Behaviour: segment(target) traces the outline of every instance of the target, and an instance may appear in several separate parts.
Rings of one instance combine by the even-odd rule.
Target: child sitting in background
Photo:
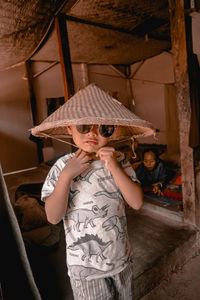
[[[137,167],[136,172],[137,177],[141,183],[144,191],[151,191],[155,194],[159,196],[160,196],[164,195],[162,191],[166,185],[169,181],[169,178],[166,167],[165,168],[164,162],[160,159],[158,154],[156,150],[154,149],[145,149],[142,155],[142,163]]]

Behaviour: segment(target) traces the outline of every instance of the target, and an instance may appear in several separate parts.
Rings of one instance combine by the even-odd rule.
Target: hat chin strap
[[[135,137],[131,137],[131,147],[133,154],[132,158],[135,159],[137,155],[136,155],[135,151],[134,138]]]
[[[75,147],[78,148],[77,145],[74,144],[70,142],[68,142],[62,139],[54,137],[54,136],[49,135],[45,133],[41,133],[40,136],[43,137],[50,138],[61,142]]]
[[[132,159],[136,158],[135,148],[134,143],[134,138],[133,136],[128,138],[127,138],[113,142],[113,145],[120,143],[118,142],[122,142],[126,141],[131,140],[131,147],[133,154],[132,158],[134,158]],[[68,142],[65,140],[58,138],[55,137],[47,134],[45,133],[41,133],[42,138],[43,137],[46,137],[54,139],[61,142],[75,147],[78,148],[76,144],[69,142]]]

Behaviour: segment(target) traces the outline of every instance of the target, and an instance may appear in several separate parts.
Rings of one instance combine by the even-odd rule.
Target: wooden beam
[[[70,50],[68,37],[67,30],[67,23],[65,17],[65,15],[61,14],[59,14],[55,19],[55,25],[57,34],[59,51],[61,65],[63,77],[64,89],[64,97],[66,102],[74,93],[74,89],[73,76],[71,63]]]
[[[34,126],[36,126],[38,122],[37,117],[37,105],[33,82],[33,77],[31,65],[31,61],[29,60],[28,59],[25,63],[26,71],[26,77],[28,85],[30,101],[32,116],[32,121]],[[31,134],[30,133],[29,139],[34,142],[36,143],[38,160],[38,163],[42,163],[44,161],[42,147],[43,149],[43,144],[41,139],[38,137],[36,137]]]
[[[26,77],[23,79],[27,79],[28,86],[29,92],[30,101],[32,116],[32,121],[34,126],[36,126],[37,122],[37,110],[36,99],[34,91],[33,82],[33,76],[31,66],[31,62],[32,61],[28,60],[25,62],[26,72]]]
[[[194,173],[193,150],[189,146],[189,134],[191,113],[189,93],[189,83],[188,72],[187,57],[186,38],[185,27],[184,4],[184,0],[169,0],[169,5],[171,28],[172,50],[174,65],[175,76],[176,92],[177,108],[179,123],[180,146],[180,150],[181,172],[182,176],[183,208],[183,214],[184,222],[191,224],[196,225],[195,210],[195,186]]]
[[[100,28],[111,30],[118,32],[134,35],[141,37],[143,37],[145,34],[150,32],[168,23],[168,20],[158,18],[151,16],[141,24],[130,30],[129,29],[117,27],[109,24],[104,23],[100,23],[93,21],[69,15],[65,15],[65,17],[67,21],[71,21],[77,23],[88,25]],[[157,38],[155,38],[159,40],[161,39]]]
[[[33,75],[33,78],[35,78],[42,74],[53,67],[60,62],[56,61],[52,63],[51,63],[43,69],[42,70],[38,72]]]

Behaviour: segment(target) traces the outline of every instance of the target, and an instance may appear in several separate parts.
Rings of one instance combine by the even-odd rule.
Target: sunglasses
[[[111,137],[115,130],[115,126],[113,125],[97,125],[98,127],[99,134],[103,137],[107,138],[110,137]],[[76,128],[79,133],[84,134],[89,133],[92,129],[94,125],[76,125]]]

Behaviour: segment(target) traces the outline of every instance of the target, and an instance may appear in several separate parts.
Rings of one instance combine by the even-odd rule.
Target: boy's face
[[[154,153],[150,151],[148,153],[147,151],[144,155],[144,157],[143,162],[145,167],[150,171],[154,169],[156,165],[156,158]]]
[[[75,125],[71,125],[73,126],[68,126],[68,131],[72,136],[74,143],[81,149],[86,152],[91,153],[97,152],[97,151],[108,143],[109,139],[109,138],[101,136],[99,132],[99,126],[97,125],[93,125],[91,129],[88,133],[80,133],[77,129]]]

